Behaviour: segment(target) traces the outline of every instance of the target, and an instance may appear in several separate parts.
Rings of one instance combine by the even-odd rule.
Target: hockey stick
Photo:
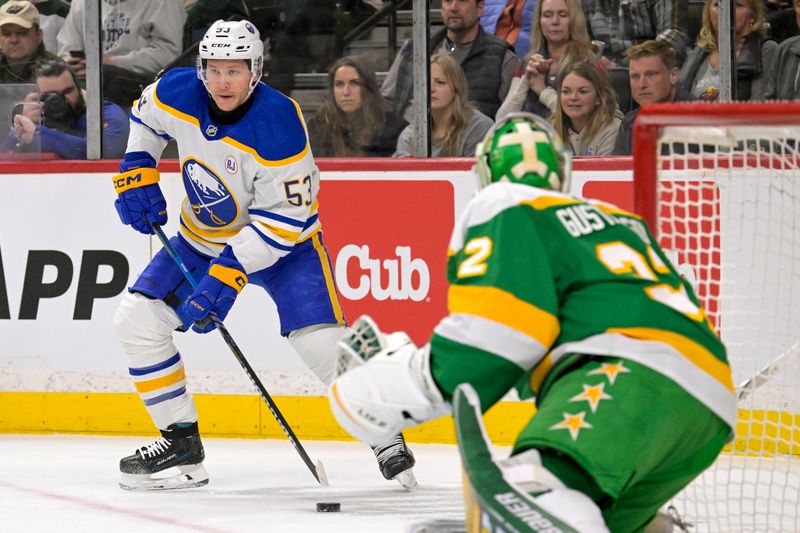
[[[321,461],[317,461],[316,466],[311,460],[297,437],[258,377],[255,372],[222,322],[219,318],[211,313],[211,320],[215,323],[225,342],[253,384],[259,391],[273,416],[312,474],[320,485],[328,486],[328,481]],[[151,223],[152,227],[164,247],[175,262],[192,288],[197,288],[197,283],[180,256],[169,241],[158,223]]]
[[[745,398],[754,390],[765,384],[768,381],[779,371],[788,356],[797,356],[800,352],[800,341],[796,341],[791,347],[781,353],[755,374],[740,384],[737,388],[737,399],[741,400]]]

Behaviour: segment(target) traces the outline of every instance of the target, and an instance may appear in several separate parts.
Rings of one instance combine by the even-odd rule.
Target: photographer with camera
[[[28,152],[32,151],[53,152],[65,159],[86,159],[86,119],[85,92],[80,88],[74,71],[60,59],[39,62],[34,70],[35,82],[40,92],[28,94],[21,113],[16,114],[13,119],[12,129],[0,149],[6,152]],[[120,158],[125,151],[129,130],[128,114],[121,107],[106,99],[103,108],[103,158]]]

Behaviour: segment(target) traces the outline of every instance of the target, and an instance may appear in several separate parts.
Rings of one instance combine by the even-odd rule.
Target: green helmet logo
[[[569,177],[569,156],[555,130],[542,118],[530,113],[511,113],[498,121],[487,133],[476,149],[477,162],[476,167],[483,187],[495,182],[505,181],[513,183],[520,183],[536,187],[557,190],[561,190],[564,185],[563,180]]]

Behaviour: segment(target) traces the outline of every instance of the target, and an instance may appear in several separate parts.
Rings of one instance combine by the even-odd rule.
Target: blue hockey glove
[[[123,223],[132,227],[143,234],[153,234],[151,223],[157,223],[163,226],[167,221],[166,201],[158,185],[159,173],[156,168],[139,168],[114,176],[114,184],[118,197],[115,202],[115,207]]]
[[[248,279],[241,264],[237,261],[231,248],[227,246],[219,257],[212,261],[208,272],[201,280],[193,292],[184,303],[184,311],[195,323],[191,328],[199,333],[206,333],[216,328],[214,321],[204,320],[213,312],[220,320],[224,320],[238,295],[247,283]]]

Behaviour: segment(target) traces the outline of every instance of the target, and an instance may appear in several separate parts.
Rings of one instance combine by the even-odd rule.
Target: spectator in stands
[[[504,39],[513,47],[516,55],[523,60],[530,48],[532,27],[537,0],[484,0],[484,11],[480,19],[480,23],[485,32],[492,34]]]
[[[39,14],[39,25],[43,35],[43,43],[46,50],[53,53],[57,53],[57,36],[58,32],[63,25],[65,18],[69,11],[70,7],[69,3],[62,0],[30,0],[35,6]],[[0,5],[4,4],[12,0],[0,0]]]
[[[103,0],[101,4],[103,41],[102,70],[104,96],[126,109],[141,94],[142,90],[154,80],[155,74],[178,56],[182,49],[182,31],[186,18],[182,0],[147,0],[127,1]],[[86,61],[81,55],[85,49],[85,30],[84,26],[85,0],[72,0],[70,11],[58,36],[59,55],[69,63],[79,76],[85,75]]]
[[[441,9],[445,27],[432,36],[429,43],[431,54],[451,54],[460,63],[466,77],[471,103],[486,116],[493,117],[508,93],[512,77],[520,62],[507,42],[484,31],[478,23],[484,9],[484,0],[442,0]],[[392,113],[410,122],[411,116],[410,106],[413,84],[411,39],[403,44],[394,61],[381,88],[381,93],[392,105]]]
[[[604,55],[607,67],[625,66],[626,60],[625,50],[632,46],[650,40],[664,41],[675,50],[680,64],[684,59],[690,44],[687,19],[688,7],[688,0],[582,0],[583,8],[589,24],[589,30],[593,39],[604,43]]]
[[[770,99],[785,100],[789,99],[800,100],[800,34],[785,40],[778,47],[773,64],[773,68],[767,71],[767,82],[764,97]],[[797,23],[800,27],[800,0],[794,0],[794,10],[796,11]]]
[[[85,92],[81,89],[75,72],[64,62],[57,58],[38,63],[34,73],[39,92],[30,94],[22,112],[14,117],[12,130],[0,148],[4,152],[14,151],[19,152],[34,151],[53,152],[65,159],[86,159],[86,140],[87,120],[85,100]],[[124,154],[129,131],[129,121],[127,111],[108,100],[104,100],[103,115],[103,158],[119,158]]]
[[[769,28],[770,37],[778,43],[781,43],[789,38],[800,34],[800,9],[798,9],[796,3],[792,7],[792,2],[782,2],[775,4],[768,2],[765,18],[767,24]]]
[[[767,81],[767,74],[772,67],[777,47],[775,42],[767,39],[767,28],[764,21],[764,8],[761,0],[736,0],[735,5],[736,65],[736,93],[732,96],[737,100],[762,100],[765,94]],[[699,100],[714,101],[718,99],[720,91],[718,36],[718,0],[706,0],[703,11],[703,21],[696,47],[690,53],[680,72],[680,87],[690,92]]]
[[[379,90],[375,76],[371,69],[367,68],[361,59],[353,57],[344,57],[334,63],[328,74],[328,91],[321,109],[309,120],[307,125],[311,148],[315,157],[358,157],[362,156],[389,157],[394,153],[398,136],[400,131],[387,112],[387,105]]]
[[[561,70],[557,83],[560,104],[550,119],[561,137],[576,156],[600,156],[612,154],[621,123],[621,116],[614,91],[607,76],[594,61],[581,61],[567,65]]]
[[[558,73],[561,68],[576,61],[590,60],[595,57],[588,32],[584,14],[578,0],[542,0],[537,3],[532,38],[532,46],[527,58],[515,73],[508,95],[496,114],[498,120],[510,112],[527,111],[548,118],[558,107],[558,97],[554,88]]]
[[[36,61],[46,59],[58,59],[55,55],[46,51],[43,41],[43,33],[40,27],[40,18],[36,7],[28,1],[10,1],[0,6],[0,83],[4,84],[15,83],[32,83],[34,78],[33,71]]]
[[[478,144],[494,122],[468,102],[467,83],[464,73],[455,58],[448,54],[436,54],[431,59],[430,75],[431,89],[431,156],[436,157],[473,157]],[[410,124],[402,132],[398,140],[395,156],[410,156],[414,154],[414,129]]]
[[[654,103],[695,100],[694,96],[689,92],[679,87],[679,74],[677,54],[673,48],[663,41],[651,40],[631,47],[626,53],[629,64],[629,75],[632,98],[639,106],[643,106]],[[636,108],[626,114],[622,120],[613,152],[614,155],[630,155],[632,150],[632,126],[640,108]]]

